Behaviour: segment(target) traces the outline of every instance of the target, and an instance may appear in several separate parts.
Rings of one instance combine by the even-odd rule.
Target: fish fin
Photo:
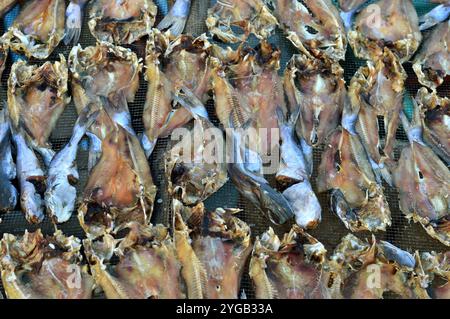
[[[67,7],[66,12],[66,22],[65,27],[64,44],[68,46],[71,42],[75,46],[79,41],[81,32],[82,20],[82,8],[80,4],[71,1]]]

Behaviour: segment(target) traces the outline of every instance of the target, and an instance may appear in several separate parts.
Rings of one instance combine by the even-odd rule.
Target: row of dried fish
[[[28,58],[47,59],[63,39],[66,44],[72,43],[76,45],[80,37],[84,14],[84,7],[88,5],[89,28],[93,36],[99,41],[105,41],[119,45],[130,44],[149,34],[155,23],[157,12],[157,6],[150,0],[129,1],[83,0],[71,0],[67,8],[64,0],[32,0],[26,2],[12,25],[2,37],[0,41],[6,47],[18,53],[25,54]],[[160,29],[168,29],[175,35],[182,34],[190,9],[190,0],[177,0],[170,11],[159,25]],[[8,0],[0,3],[0,15],[2,16],[20,1]]]
[[[419,48],[422,40],[421,30],[429,28],[441,22],[439,26],[433,30],[414,59],[414,68],[421,83],[433,89],[442,84],[444,78],[450,74],[448,63],[449,58],[447,49],[450,35],[448,21],[444,22],[450,14],[450,5],[445,2],[420,19],[410,0],[380,0],[368,6],[364,6],[367,0],[353,1],[339,0],[341,13],[330,0],[311,1],[261,0],[227,0],[217,2],[208,12],[207,26],[212,35],[225,42],[240,42],[246,40],[251,33],[262,39],[268,39],[278,25],[288,34],[288,38],[299,51],[310,58],[329,59],[336,61],[345,59],[348,41],[351,45],[356,56],[369,60],[376,60],[384,54],[386,47],[396,55],[402,63],[409,60]]]
[[[145,226],[133,222],[125,225],[116,231],[126,232],[120,240],[109,234],[95,240],[85,239],[82,245],[78,238],[64,236],[59,230],[52,236],[44,236],[40,230],[17,237],[6,233],[0,243],[0,266],[3,285],[8,298],[30,298],[79,299],[92,297],[94,291],[99,294],[102,290],[107,298],[147,298],[233,299],[238,298],[242,276],[250,254],[249,274],[253,282],[256,298],[320,299],[339,298],[383,298],[389,293],[399,298],[429,298],[450,299],[450,257],[448,253],[420,253],[411,254],[383,241],[364,242],[352,235],[345,236],[329,258],[323,245],[311,236],[295,227],[281,239],[270,229],[257,238],[252,250],[249,226],[234,215],[240,211],[233,209],[217,209],[212,212],[206,212],[202,204],[189,208],[174,200],[174,211],[173,238],[163,225]],[[80,250],[83,245],[87,259],[82,257]],[[246,295],[242,290],[241,297]]]

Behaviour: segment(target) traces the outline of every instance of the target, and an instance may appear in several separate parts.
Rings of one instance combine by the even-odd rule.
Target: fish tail
[[[191,0],[177,0],[169,12],[165,17],[159,24],[157,28],[160,30],[169,30],[172,35],[177,36],[181,35],[185,27],[187,19],[189,15]]]
[[[78,143],[86,133],[90,126],[94,123],[98,116],[100,112],[101,111],[96,111],[90,114],[89,112],[91,108],[90,107],[89,105],[83,109],[80,114],[75,125],[73,130],[73,134],[71,142],[78,144]]]
[[[203,118],[208,120],[209,118],[208,113],[205,106],[203,104],[195,95],[191,90],[184,86],[180,87],[184,95],[183,97],[177,96],[175,96],[175,100],[188,110],[192,115],[195,119]]]

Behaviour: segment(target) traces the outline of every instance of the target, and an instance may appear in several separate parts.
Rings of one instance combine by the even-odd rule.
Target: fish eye
[[[216,285],[216,290],[219,291],[221,290],[221,286],[220,285]]]
[[[418,173],[420,179],[423,180],[424,178],[424,176],[422,172],[420,170]]]

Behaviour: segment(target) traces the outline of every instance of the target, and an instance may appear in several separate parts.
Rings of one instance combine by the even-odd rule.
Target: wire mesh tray
[[[399,209],[397,190],[385,184],[385,194],[389,203],[392,215],[392,226],[385,232],[376,233],[376,237],[390,242],[403,249],[411,251],[435,251],[439,252],[449,250],[445,246],[428,236],[421,226],[406,220]],[[280,235],[289,230],[291,225],[274,226],[267,221],[265,217],[239,194],[230,181],[225,186],[204,203],[208,210],[218,207],[233,207],[243,209],[237,216],[249,224],[253,237],[265,232],[270,225]],[[170,199],[166,190],[163,162],[162,158],[168,144],[169,139],[160,139],[150,160],[154,181],[159,189],[151,222],[170,225],[171,215]],[[328,194],[318,194],[322,208],[322,223],[311,234],[324,244],[328,252],[332,252],[343,236],[349,233],[341,221],[330,211]],[[53,234],[55,227],[47,217],[41,225],[29,225],[20,211],[14,211],[1,216],[0,233],[1,238],[4,233],[21,234],[27,229],[31,232],[41,227],[43,234]],[[71,102],[60,118],[51,138],[51,142],[55,151],[59,150],[69,141],[77,116],[74,104]],[[207,31],[204,23],[211,0],[192,0],[192,6],[185,33],[199,35]],[[134,102],[129,105],[133,126],[137,133],[143,132],[142,114],[148,85],[141,74],[140,87]],[[277,30],[269,41],[282,49],[282,70],[296,50],[286,38],[281,30]],[[83,190],[88,178],[87,164],[88,152],[80,147],[77,161],[80,178],[77,188],[79,195]],[[345,79],[348,84],[359,67],[366,63],[355,58],[350,47],[348,47],[346,61],[341,63],[345,71]],[[75,212],[67,223],[58,226],[65,234],[85,238],[84,232],[80,226]],[[411,96],[415,96],[420,86],[411,66],[408,62],[405,67],[408,74],[407,91]],[[86,16],[79,44],[83,47],[96,44],[88,29]],[[254,291],[248,273],[248,264],[240,288],[244,289],[248,298],[254,297]],[[398,132],[395,153],[397,160],[401,150],[408,143],[404,131],[400,128]],[[3,74],[0,95],[1,100],[6,100],[7,81],[11,68],[10,59]],[[433,8],[427,0],[413,1],[420,16]],[[58,55],[62,54],[67,58],[71,48],[62,44],[51,55],[48,60],[58,60]],[[145,55],[145,39],[129,46],[142,59]],[[317,148],[314,152],[314,165],[315,169],[312,180],[314,189],[322,150]],[[450,84],[446,82],[439,90],[440,96],[449,96]],[[371,233],[357,233],[359,238],[369,238]],[[210,112],[214,109],[214,103],[211,99],[207,105]],[[250,39],[250,44],[256,44],[256,39]],[[219,121],[212,114],[215,125]],[[30,63],[41,63],[44,61],[33,61]],[[380,128],[384,127],[380,118]],[[0,281],[0,291],[4,291]],[[0,28],[1,35],[4,30]]]

